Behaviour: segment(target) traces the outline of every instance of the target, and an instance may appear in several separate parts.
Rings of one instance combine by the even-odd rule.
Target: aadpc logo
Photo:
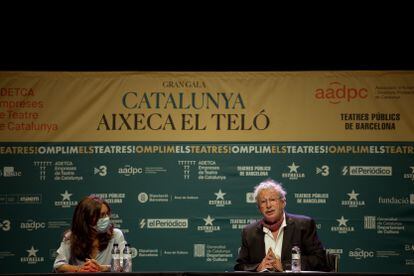
[[[360,248],[356,248],[356,249],[349,251],[348,257],[353,258],[359,260],[370,258],[372,258],[374,257],[374,253],[375,252],[371,251],[364,250]]]
[[[29,219],[25,222],[21,222],[20,225],[20,229],[22,229],[26,230],[30,232],[31,231],[35,231],[39,229],[44,229],[46,228],[46,224],[45,222],[37,221],[30,219]]]
[[[123,168],[119,168],[118,171],[119,174],[126,176],[133,176],[137,174],[141,174],[143,173],[143,169],[142,168],[134,167],[130,165],[125,165]]]
[[[320,100],[327,101],[332,104],[338,104],[342,102],[350,102],[354,100],[364,100],[368,98],[368,89],[363,87],[357,88],[359,87],[354,87],[335,81],[333,82],[330,82],[326,88],[319,88],[315,89],[314,94],[315,99]]]

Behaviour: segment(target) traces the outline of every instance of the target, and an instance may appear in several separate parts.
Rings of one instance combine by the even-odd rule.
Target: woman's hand
[[[102,272],[101,267],[97,261],[93,259],[86,259],[86,262],[81,266],[80,267],[79,272]]]

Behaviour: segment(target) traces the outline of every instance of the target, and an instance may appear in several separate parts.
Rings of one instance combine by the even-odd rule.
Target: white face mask
[[[108,228],[110,225],[110,220],[109,216],[105,216],[107,217],[101,218],[97,221],[97,226],[96,224],[95,229],[98,231],[96,232],[102,233],[106,232]]]

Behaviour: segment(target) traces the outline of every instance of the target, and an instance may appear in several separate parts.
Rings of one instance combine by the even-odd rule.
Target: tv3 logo
[[[99,166],[97,169],[95,166],[94,170],[94,174],[99,174],[101,176],[106,176],[107,174],[107,167],[104,165]]]
[[[0,229],[4,231],[10,231],[10,221],[8,220],[2,220],[4,221],[0,222]]]
[[[316,174],[321,174],[323,176],[328,176],[329,174],[329,166],[325,165],[324,165],[320,167],[316,167]]]

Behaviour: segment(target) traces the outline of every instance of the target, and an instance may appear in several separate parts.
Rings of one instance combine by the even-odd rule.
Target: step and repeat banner
[[[252,194],[253,187],[268,177],[281,182],[287,191],[287,212],[311,216],[316,220],[319,236],[327,250],[340,255],[340,271],[361,272],[375,271],[390,272],[414,272],[414,72],[386,71],[334,72],[27,72],[0,72],[0,264],[3,272],[50,272],[63,232],[69,228],[74,208],[80,199],[90,194],[98,194],[112,206],[112,222],[124,232],[126,238],[133,248],[133,271],[232,271],[241,241],[241,231],[244,226],[261,218]]]

